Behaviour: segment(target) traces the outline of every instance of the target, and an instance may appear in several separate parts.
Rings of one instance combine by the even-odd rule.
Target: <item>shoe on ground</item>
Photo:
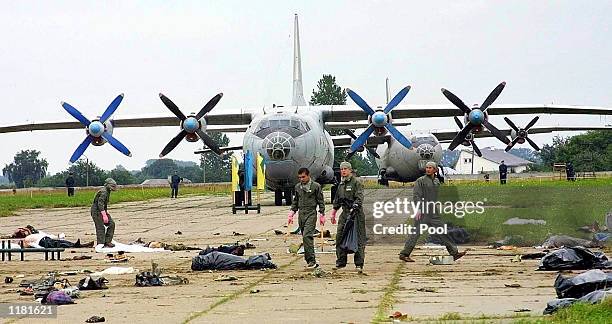
[[[405,262],[414,262],[416,261],[410,258],[410,257],[406,255],[401,255],[400,253],[399,258],[399,259]]]
[[[464,252],[457,253],[457,254],[453,256],[454,260],[455,261],[466,255],[467,252],[464,251]]]
[[[332,268],[333,271],[338,270],[346,267],[346,265],[336,265],[336,266]]]
[[[310,263],[307,265],[307,269],[315,269],[319,267],[319,264],[317,263]]]
[[[363,266],[356,266],[356,270],[358,274],[363,274]]]

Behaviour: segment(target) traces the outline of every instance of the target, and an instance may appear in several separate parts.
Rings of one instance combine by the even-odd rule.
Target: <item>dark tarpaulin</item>
[[[204,255],[198,255],[193,258],[191,269],[195,271],[210,270],[225,270],[248,269],[258,269],[269,268],[273,269],[277,266],[270,261],[271,258],[268,253],[249,257],[248,260],[236,255],[215,251],[214,251]]]
[[[612,268],[612,264],[602,252],[593,252],[581,246],[564,248],[549,253],[541,259],[538,270],[578,270],[599,269]]]
[[[599,290],[593,291],[584,296],[580,298],[569,298],[555,299],[548,302],[543,314],[546,315],[552,314],[560,309],[571,305],[577,302],[592,304],[596,304],[602,302],[604,299],[612,297],[612,288],[607,290]]]
[[[608,287],[612,287],[612,273],[606,273],[599,269],[588,271],[573,277],[565,277],[559,274],[556,279],[554,285],[558,298],[579,298],[595,290],[604,289]]]

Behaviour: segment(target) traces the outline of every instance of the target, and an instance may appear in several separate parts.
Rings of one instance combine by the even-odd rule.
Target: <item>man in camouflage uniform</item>
[[[420,210],[415,211],[415,233],[409,235],[404,248],[400,253],[399,259],[406,262],[415,262],[410,257],[420,235],[419,233],[421,224],[426,224],[430,227],[443,227],[444,225],[437,210],[430,203],[426,208],[425,205],[429,202],[437,202],[438,193],[440,185],[440,181],[436,176],[437,166],[434,161],[427,162],[425,170],[426,174],[415,181],[413,192],[413,200],[416,204],[420,202],[421,206]],[[458,252],[457,247],[447,234],[437,235],[446,247],[449,254],[453,256],[455,261],[466,254],[466,252]]]
[[[91,209],[91,216],[94,222],[96,231],[97,245],[102,244],[106,247],[114,247],[112,241],[115,228],[115,224],[107,210],[108,204],[110,197],[111,191],[117,191],[117,183],[111,178],[105,179],[105,185],[96,194]]]
[[[299,168],[298,173],[299,180],[294,189],[295,193],[290,211],[288,215],[288,224],[292,224],[295,213],[299,211],[298,220],[298,225],[303,237],[304,254],[305,260],[309,269],[313,269],[318,267],[315,256],[314,239],[317,215],[317,205],[320,224],[324,226],[325,220],[324,212],[325,206],[321,185],[311,179],[307,168]]]
[[[336,237],[336,253],[337,257],[335,270],[346,267],[347,261],[347,252],[340,247],[342,240],[344,227],[347,220],[351,213],[355,215],[355,226],[357,226],[358,242],[358,248],[354,255],[354,262],[358,272],[362,273],[364,264],[365,254],[366,235],[365,224],[365,216],[363,210],[363,185],[353,173],[352,167],[350,163],[345,161],[340,164],[341,181],[338,187],[336,195],[333,204],[333,209],[331,213],[331,220],[332,224],[336,224],[336,214],[338,209],[342,208],[342,212],[339,218]]]

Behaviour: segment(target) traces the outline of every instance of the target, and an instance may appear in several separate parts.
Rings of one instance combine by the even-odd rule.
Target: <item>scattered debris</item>
[[[511,284],[505,284],[504,283],[505,287],[510,288],[518,288],[523,287],[519,284],[517,283],[513,283]]]
[[[301,247],[302,249],[302,243],[299,244],[295,243],[293,244],[291,244],[287,250],[287,253],[297,254],[300,249]]]
[[[577,302],[592,304],[596,304],[601,302],[605,299],[610,297],[612,293],[612,288],[610,289],[605,289],[593,291],[584,296],[577,299],[575,298],[567,298],[555,299],[548,302],[546,307],[543,313],[545,315],[551,314],[557,311],[562,308],[569,306]]]
[[[318,267],[314,269],[312,273],[313,276],[319,278],[323,277],[325,273],[320,267]]]
[[[428,287],[424,287],[422,288],[417,288],[416,290],[420,292],[429,292],[433,293],[437,292],[437,289]]]
[[[71,297],[62,291],[52,291],[42,297],[42,299],[41,303],[44,304],[55,305],[59,305],[74,304],[74,302]]]
[[[580,246],[588,248],[600,247],[603,245],[599,242],[586,240],[565,235],[555,235],[548,238],[542,245],[542,247],[547,249],[554,248],[558,248],[567,247],[565,248]]]
[[[214,279],[214,281],[233,281],[238,280],[238,278],[234,276],[224,275],[222,275]]]
[[[521,262],[522,258],[521,260],[521,255],[518,254],[516,255],[511,259],[510,260],[511,262],[516,263]]]
[[[608,259],[603,252],[593,252],[584,247],[576,246],[577,247],[564,248],[551,252],[544,256],[541,260],[538,270],[576,270],[603,269],[612,268],[612,262],[608,260]]]
[[[212,234],[215,236],[221,235],[219,234],[221,233],[217,232]]]
[[[508,251],[515,250],[518,248],[515,246],[508,245],[505,245],[497,247],[497,250],[503,250]]]
[[[434,265],[450,265],[454,263],[454,259],[453,256],[433,256],[429,258],[429,262]]]
[[[237,232],[234,231],[233,234],[233,236],[244,236],[245,234]]]
[[[13,282],[13,278],[9,276],[7,276],[6,278],[5,276],[4,282],[7,284],[9,284]]]
[[[526,225],[530,224],[537,225],[546,225],[546,221],[545,220],[535,219],[524,219],[516,217],[507,220],[502,224],[507,225]]]
[[[79,290],[96,290],[109,289],[106,285],[107,282],[108,284],[108,280],[103,277],[95,278],[90,277],[92,276],[88,276],[85,278],[80,280],[78,285],[77,286]]]
[[[555,280],[554,285],[558,298],[580,298],[593,291],[601,289],[605,289],[612,286],[612,273],[606,273],[598,269],[596,270],[590,270],[581,274],[571,277],[565,277],[559,274]]]
[[[274,231],[275,235],[284,235],[285,233],[283,231],[276,229]]]
[[[136,268],[130,267],[111,267],[99,272],[92,273],[91,276],[97,277],[101,276],[112,275],[120,275],[131,274],[137,272]]]
[[[251,294],[255,294],[260,292],[260,290],[258,289],[251,289],[250,292]]]
[[[529,253],[521,255],[521,259],[525,260],[530,259],[540,259],[546,255],[549,251],[547,250],[545,250],[541,252]]]
[[[69,259],[65,259],[61,261],[66,261],[70,260],[74,261],[79,260],[85,260],[92,259],[92,256],[85,255],[81,255],[79,256],[75,256]]]
[[[402,314],[401,312],[397,311],[390,315],[389,314],[389,318],[400,320],[405,320],[409,317],[408,316],[407,314]]]
[[[104,317],[96,316],[92,316],[84,322],[89,323],[96,323],[105,322],[105,318]]]
[[[514,312],[518,313],[523,312],[529,312],[532,310],[530,309],[525,308],[522,308],[514,310]]]
[[[182,233],[180,230],[175,233],[177,235],[182,235]]]

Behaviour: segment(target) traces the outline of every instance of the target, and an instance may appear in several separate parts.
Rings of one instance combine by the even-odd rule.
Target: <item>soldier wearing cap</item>
[[[111,178],[107,178],[105,181],[104,187],[99,190],[96,194],[91,209],[91,215],[95,225],[97,242],[98,245],[102,244],[106,247],[114,247],[112,241],[115,228],[115,224],[107,210],[108,204],[110,197],[111,191],[117,191],[117,183]]]
[[[349,162],[344,161],[340,165],[341,181],[338,187],[333,203],[333,208],[331,212],[331,220],[332,224],[336,224],[336,214],[338,209],[342,208],[342,212],[339,218],[336,237],[336,253],[337,257],[335,269],[345,268],[347,261],[347,253],[340,247],[342,240],[344,227],[347,220],[351,214],[355,215],[354,223],[357,228],[358,244],[358,248],[354,255],[354,262],[358,273],[362,273],[364,264],[365,254],[366,235],[365,224],[365,215],[363,209],[363,201],[364,197],[362,184],[353,173],[352,167]]]
[[[439,179],[435,175],[437,168],[436,162],[430,161],[426,163],[425,171],[425,175],[417,179],[414,184],[413,195],[413,200],[415,205],[420,203],[420,209],[415,211],[415,231],[409,235],[404,248],[400,253],[399,259],[406,262],[415,262],[409,257],[414,248],[420,235],[421,225],[425,224],[429,227],[443,227],[444,225],[436,209],[433,205],[437,200],[440,183]],[[450,255],[456,260],[465,255],[465,252],[459,252],[456,246],[447,234],[437,234]],[[433,204],[426,204],[429,202]]]

